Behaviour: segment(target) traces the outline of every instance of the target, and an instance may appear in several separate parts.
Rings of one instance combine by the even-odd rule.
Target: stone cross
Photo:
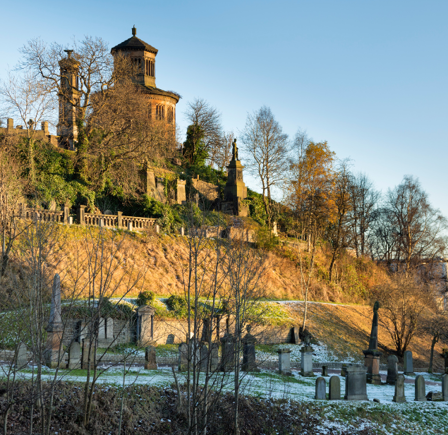
[[[397,403],[401,403],[406,402],[404,386],[405,384],[405,376],[401,374],[396,377],[395,386],[395,393],[392,400]]]
[[[415,382],[415,401],[427,401],[425,391],[425,381],[423,376],[421,375],[420,375],[416,377]]]
[[[443,401],[448,401],[448,374],[446,374],[442,376],[442,391]]]
[[[379,374],[380,361],[380,357],[382,354],[378,349],[378,316],[379,302],[377,301],[374,305],[374,313],[372,322],[372,326],[369,344],[369,348],[363,351],[365,356],[365,360],[364,364],[367,368],[367,382],[374,384],[381,384],[381,377]]]
[[[79,343],[75,341],[73,341],[70,346],[69,348],[68,359],[68,369],[80,369],[81,367],[81,348]]]
[[[413,362],[412,351],[405,351],[404,354],[404,374],[407,375],[414,375],[413,366]]]
[[[351,366],[347,368],[347,372],[345,390],[345,394],[344,399],[349,400],[368,400],[366,389],[366,368],[361,366]]]
[[[394,355],[390,355],[387,360],[388,369],[386,382],[391,385],[395,385],[398,373],[398,358]]]
[[[329,399],[332,400],[339,400],[341,399],[341,395],[340,378],[337,376],[333,376],[330,378],[329,385]]]
[[[154,346],[147,346],[145,349],[145,363],[144,368],[147,370],[157,370],[156,353],[156,347]]]
[[[319,376],[316,380],[315,389],[315,399],[318,400],[326,400],[326,382],[324,378]]]
[[[289,349],[278,349],[277,352],[279,356],[279,373],[283,375],[291,375],[290,356],[291,350]]]

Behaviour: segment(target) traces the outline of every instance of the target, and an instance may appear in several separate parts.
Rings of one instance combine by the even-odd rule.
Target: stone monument
[[[442,400],[444,401],[448,401],[448,374],[446,374],[442,376]]]
[[[413,370],[413,362],[412,351],[405,351],[404,354],[404,374],[407,375],[415,375],[414,371]]]
[[[388,368],[386,383],[394,386],[398,375],[398,358],[394,355],[390,355],[387,360]]]
[[[395,386],[395,393],[392,400],[397,403],[402,403],[406,402],[405,394],[404,389],[405,379],[404,375],[401,374],[396,377]]]
[[[375,302],[374,307],[374,313],[372,322],[372,326],[369,344],[369,348],[363,351],[365,356],[365,360],[364,364],[367,368],[367,382],[373,384],[381,385],[381,377],[379,374],[380,361],[380,357],[383,353],[378,350],[378,316],[379,302]]]
[[[154,336],[154,319],[155,309],[147,305],[145,305],[138,308],[137,313],[137,342],[140,346],[145,347],[153,342]]]
[[[147,370],[157,370],[156,353],[156,347],[151,345],[150,345],[145,348],[145,363],[144,368]]]
[[[324,378],[319,376],[316,380],[315,389],[315,399],[318,400],[326,400],[326,382]]]
[[[70,345],[69,349],[68,358],[68,369],[80,369],[81,367],[81,349],[80,345],[77,341],[73,341]]]
[[[304,338],[304,346],[300,349],[301,355],[301,375],[305,377],[310,377],[314,376],[313,370],[312,359],[312,355],[313,349],[310,344],[310,335],[311,334],[307,333]]]
[[[27,349],[25,344],[24,343],[20,343],[16,350],[14,358],[14,364],[16,369],[19,370],[23,368],[28,365],[27,353]]]
[[[44,354],[45,364],[51,368],[62,367],[63,352],[62,345],[62,341],[63,327],[61,315],[61,289],[60,278],[58,274],[55,274],[53,283],[51,307],[49,323],[46,329],[47,333],[47,339],[46,348]]]
[[[186,343],[181,343],[178,348],[179,350],[178,369],[180,372],[185,371],[187,370],[188,364],[188,344]]]
[[[220,370],[224,372],[232,371],[234,369],[235,347],[235,342],[234,338],[231,334],[227,333],[220,340],[222,344],[222,350],[221,365]]]
[[[425,381],[423,376],[421,375],[420,375],[416,377],[415,382],[415,401],[427,401],[426,395],[425,392]]]
[[[259,370],[256,364],[256,357],[255,346],[256,340],[254,336],[250,332],[250,326],[247,327],[247,332],[246,336],[242,339],[243,345],[243,358],[242,371],[251,372],[258,372]]]
[[[366,368],[361,366],[351,366],[347,368],[347,372],[345,390],[345,394],[344,399],[349,400],[368,400],[366,389]]]
[[[341,399],[341,395],[340,378],[337,376],[333,376],[330,378],[329,385],[329,400],[339,400]]]
[[[279,374],[286,375],[291,375],[290,356],[291,350],[289,349],[278,349],[277,352],[279,356]]]

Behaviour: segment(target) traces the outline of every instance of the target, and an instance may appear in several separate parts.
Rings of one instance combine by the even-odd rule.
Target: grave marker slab
[[[324,378],[319,376],[316,380],[315,389],[315,399],[318,400],[326,400],[326,382]]]
[[[415,401],[427,401],[425,393],[425,381],[423,376],[421,375],[420,375],[416,377],[415,382]]]
[[[68,369],[80,369],[81,367],[81,347],[79,343],[75,341],[73,341],[70,345],[69,349],[68,358]]]
[[[368,400],[366,391],[367,387],[366,388],[367,379],[366,368],[361,366],[351,366],[347,367],[346,386],[344,400]]]
[[[144,366],[146,370],[157,370],[156,353],[156,347],[154,346],[147,346],[145,349],[145,364]]]
[[[392,400],[397,403],[402,403],[406,402],[404,386],[405,384],[405,376],[401,374],[397,375],[395,383],[395,393]]]
[[[394,386],[398,375],[398,358],[394,355],[390,355],[387,360],[388,369],[386,383]]]
[[[448,401],[448,374],[446,374],[442,376],[442,393],[443,401]]]
[[[412,351],[405,351],[404,354],[404,374],[407,375],[413,375],[415,374],[413,370],[413,362]]]
[[[279,373],[283,375],[291,375],[290,356],[291,350],[289,349],[278,349],[277,352],[279,356]]]
[[[329,400],[340,400],[341,398],[341,393],[340,378],[337,376],[333,376],[330,378],[329,385]]]

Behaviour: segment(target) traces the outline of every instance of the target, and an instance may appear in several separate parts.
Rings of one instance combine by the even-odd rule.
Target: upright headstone
[[[367,381],[366,372],[366,368],[359,366],[351,366],[347,368],[347,372],[345,390],[345,394],[344,399],[349,400],[368,400],[366,389],[367,391],[366,385]]]
[[[145,364],[144,366],[146,370],[157,370],[156,353],[156,347],[150,345],[145,348]]]
[[[448,401],[448,374],[446,374],[442,376],[442,400],[444,401]]]
[[[55,274],[53,283],[51,307],[49,323],[46,329],[47,333],[47,339],[46,348],[44,353],[44,357],[46,365],[51,368],[62,367],[63,354],[62,343],[63,327],[61,315],[61,289],[60,278],[58,274]]]
[[[398,358],[394,355],[390,355],[387,360],[388,368],[386,383],[394,386],[398,375]]]
[[[324,378],[319,376],[316,380],[315,389],[315,399],[318,400],[326,400],[326,382]]]
[[[81,349],[80,345],[77,341],[73,341],[70,345],[68,355],[68,369],[80,369],[81,367]]]
[[[415,382],[415,401],[427,401],[425,391],[425,381],[423,376],[421,375],[420,375],[416,377]]]
[[[249,372],[259,371],[256,364],[256,357],[255,346],[256,340],[254,336],[250,334],[250,327],[248,327],[247,330],[248,331],[246,335],[243,339],[243,359],[242,370]]]
[[[137,313],[137,343],[141,346],[145,347],[153,342],[154,336],[154,319],[155,309],[147,305],[145,305],[138,308]]]
[[[443,349],[444,364],[444,373],[447,374],[448,374],[448,349]]]
[[[82,346],[82,358],[81,363],[82,369],[93,369],[94,367],[95,355],[94,356],[95,351],[95,347],[91,341],[87,339],[83,339]]]
[[[369,344],[369,348],[363,351],[365,358],[365,362],[364,364],[367,368],[367,382],[373,384],[381,384],[381,377],[379,374],[380,361],[380,357],[383,353],[378,350],[378,316],[379,302],[375,302],[374,307],[374,313],[372,322],[372,326]]]
[[[221,365],[220,370],[225,372],[234,370],[235,346],[235,341],[232,335],[226,333],[220,340],[222,344],[222,348]]]
[[[404,354],[404,374],[407,375],[413,375],[415,374],[413,370],[413,362],[412,351],[405,351]]]
[[[329,399],[332,400],[340,400],[341,398],[341,393],[340,378],[337,376],[332,376],[331,378],[330,376],[329,387]]]
[[[313,370],[312,359],[312,355],[313,349],[310,344],[310,338],[309,334],[305,334],[305,341],[304,346],[300,349],[301,355],[301,376],[307,377],[314,376]]]
[[[186,371],[188,366],[188,344],[186,343],[181,343],[178,348],[179,349],[178,370],[182,372],[182,371]]]
[[[212,342],[210,355],[211,359],[210,372],[215,372],[219,367],[219,343],[213,343]]]
[[[98,338],[99,340],[103,340],[106,339],[106,325],[105,320],[104,318],[100,318],[99,321],[98,334]]]
[[[28,362],[27,355],[27,349],[25,344],[24,343],[20,343],[16,350],[14,364],[15,362],[15,368],[19,370],[27,366]]]
[[[283,375],[291,375],[290,355],[291,351],[290,349],[278,349],[277,352],[279,356],[279,373]]]
[[[395,383],[395,392],[392,400],[397,403],[401,403],[406,402],[404,384],[405,386],[405,376],[401,374],[397,375]]]

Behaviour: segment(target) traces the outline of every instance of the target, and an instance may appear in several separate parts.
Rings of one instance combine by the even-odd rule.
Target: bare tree
[[[430,356],[429,363],[429,367],[428,372],[431,373],[433,372],[433,368],[434,350],[436,344],[441,340],[446,340],[448,337],[448,316],[447,312],[442,309],[438,307],[434,307],[436,308],[431,312],[429,316],[425,318],[422,322],[421,328],[422,332],[427,333],[431,338]]]
[[[272,189],[281,185],[285,177],[285,167],[287,167],[287,162],[289,147],[288,136],[282,132],[282,128],[268,107],[264,106],[257,111],[248,115],[245,127],[242,133],[242,141],[244,145],[244,150],[248,158],[246,165],[251,173],[259,177],[262,187],[262,196],[269,227],[271,227],[273,214],[271,202],[272,198]]]
[[[221,115],[217,109],[209,104],[205,99],[197,98],[193,101],[188,103],[185,115],[189,123],[199,125],[202,129],[204,135],[203,139],[208,156],[208,161],[211,166],[215,165],[220,168],[219,163],[222,161],[219,156],[226,144],[223,139],[223,133],[221,123]]]
[[[231,159],[232,155],[232,144],[235,138],[234,132],[230,131],[228,132],[223,132],[222,136],[221,147],[217,150],[215,158],[215,162],[218,168],[222,170],[228,165]]]

